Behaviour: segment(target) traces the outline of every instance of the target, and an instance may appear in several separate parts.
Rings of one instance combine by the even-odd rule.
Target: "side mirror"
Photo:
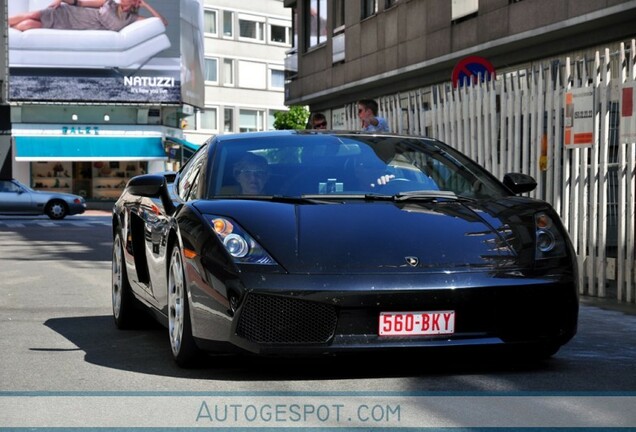
[[[503,184],[515,194],[518,194],[532,191],[536,188],[537,184],[534,178],[528,175],[520,173],[509,173],[504,176],[503,180]]]
[[[134,177],[130,179],[126,187],[128,192],[134,195],[151,198],[160,198],[164,207],[165,212],[169,215],[172,215],[176,209],[168,191],[168,181],[164,175],[159,175],[147,174]]]
[[[128,192],[135,195],[152,198],[159,198],[161,195],[161,190],[166,183],[165,177],[157,175],[147,174],[149,175],[142,175],[131,178],[127,185]]]

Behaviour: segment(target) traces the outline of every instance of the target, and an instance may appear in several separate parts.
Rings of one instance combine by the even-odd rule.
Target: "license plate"
[[[381,312],[379,318],[379,336],[401,336],[424,335],[436,335],[453,334],[455,322],[455,311],[429,311],[425,312]]]

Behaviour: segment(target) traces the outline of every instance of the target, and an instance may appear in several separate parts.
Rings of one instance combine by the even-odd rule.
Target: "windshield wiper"
[[[268,201],[297,204],[332,204],[335,202],[322,199],[325,195],[305,195],[299,196],[277,195],[247,195],[240,194],[236,195],[230,195],[216,196],[217,199],[234,199],[249,200]]]
[[[393,196],[394,201],[420,200],[433,201],[443,200],[450,201],[474,201],[474,199],[463,196],[459,196],[454,192],[450,191],[428,190],[423,191],[416,191],[402,192]]]

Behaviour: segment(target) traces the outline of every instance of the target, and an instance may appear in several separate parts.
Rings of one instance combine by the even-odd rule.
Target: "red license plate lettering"
[[[424,335],[436,335],[453,334],[455,330],[455,311],[428,311],[424,312],[381,312],[379,318],[379,336],[401,336]]]

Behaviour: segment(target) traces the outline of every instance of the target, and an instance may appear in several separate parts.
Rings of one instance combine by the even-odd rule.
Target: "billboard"
[[[196,88],[192,72],[186,71],[195,63],[185,64],[182,54],[189,58],[203,56],[203,44],[190,43],[186,53],[182,53],[181,30],[183,23],[181,9],[188,11],[190,26],[200,26],[203,14],[201,0],[145,0],[139,8],[134,7],[136,0],[98,0],[99,7],[74,6],[75,0],[66,0],[57,7],[50,7],[52,0],[8,0],[9,101],[96,103],[145,103],[182,104],[182,84],[187,83],[188,88]]]

